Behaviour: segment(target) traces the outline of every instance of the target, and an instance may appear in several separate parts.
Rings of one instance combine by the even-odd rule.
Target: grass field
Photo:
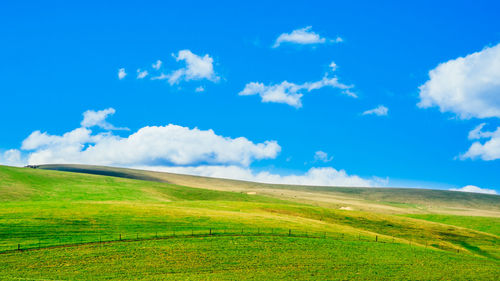
[[[128,279],[270,279],[371,279],[407,279],[494,280],[500,275],[500,239],[499,234],[500,196],[431,190],[288,186],[263,184],[124,169],[88,166],[45,166],[40,169],[17,168],[0,166],[0,251],[10,251],[0,254],[0,275],[8,279],[56,279],[60,280],[111,279],[119,280]],[[104,240],[118,240],[120,236],[127,241],[54,248],[46,247]],[[133,241],[158,236],[170,239]],[[18,247],[40,250],[11,252]],[[238,234],[243,231],[244,236],[223,236],[224,232]],[[206,236],[210,229],[221,235]],[[48,170],[70,170],[77,173]]]
[[[412,280],[492,280],[499,272],[498,263],[490,260],[412,247],[406,245],[324,239],[276,237],[211,237],[207,238],[174,239],[115,243],[51,249],[39,251],[9,253],[1,257],[2,261],[9,260],[0,264],[0,271],[4,278],[24,278],[28,280],[49,278],[60,280],[107,280],[111,279],[156,280],[160,279],[175,280],[278,280],[286,279],[295,280],[329,280],[333,279],[348,280],[392,280],[397,279]]]

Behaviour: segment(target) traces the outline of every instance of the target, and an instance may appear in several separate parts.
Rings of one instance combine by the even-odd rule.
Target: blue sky
[[[500,7],[497,1],[482,1],[473,5],[466,1],[417,1],[413,3],[358,1],[289,1],[285,4],[266,1],[205,3],[190,1],[180,3],[111,1],[85,3],[9,1],[0,3],[0,90],[2,109],[0,113],[0,162],[11,165],[74,162],[136,167],[279,183],[398,186],[450,189],[471,185],[500,192],[500,54],[500,20],[497,13]],[[149,72],[143,79],[137,79],[138,69]],[[121,80],[117,74],[122,67],[126,74]],[[158,60],[162,62],[158,69],[153,66]]]

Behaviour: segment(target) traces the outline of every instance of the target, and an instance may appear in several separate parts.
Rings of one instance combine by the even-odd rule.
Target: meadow
[[[495,280],[500,274],[500,239],[499,234],[500,196],[443,191],[425,190],[292,186],[273,185],[116,168],[88,166],[52,165],[35,169],[0,166],[0,253],[0,275],[7,279],[109,280],[140,279],[147,280],[170,279],[318,279],[396,279]]]

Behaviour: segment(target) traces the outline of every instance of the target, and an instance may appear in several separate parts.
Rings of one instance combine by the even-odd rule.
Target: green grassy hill
[[[65,165],[51,165],[35,169],[0,166],[0,252],[0,276],[12,279],[56,279],[60,280],[133,279],[155,280],[160,279],[269,279],[288,278],[317,279],[376,279],[382,275],[390,279],[410,279],[493,280],[500,275],[500,196],[429,190],[320,187],[273,185],[105,167]],[[18,248],[39,248],[28,251],[11,251]],[[74,245],[69,247],[52,247],[58,245]],[[116,241],[103,244],[97,241]]]
[[[329,207],[338,208],[347,206],[357,210],[374,211],[386,213],[441,213],[460,215],[483,215],[500,217],[500,196],[440,190],[397,188],[363,188],[341,187],[308,186],[269,184],[214,178],[166,173],[132,169],[83,165],[40,165],[39,169],[53,170],[112,176],[117,177],[169,183],[184,186],[223,191],[244,192],[254,192],[271,197],[304,203]]]

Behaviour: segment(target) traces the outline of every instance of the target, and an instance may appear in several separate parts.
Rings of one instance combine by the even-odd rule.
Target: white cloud
[[[284,81],[279,84],[274,84],[267,86],[262,83],[257,82],[253,82],[246,84],[245,88],[238,94],[242,96],[253,95],[260,95],[262,102],[284,103],[297,108],[303,107],[301,99],[304,92],[308,92],[325,87],[329,87],[343,89],[342,93],[355,98],[358,96],[348,90],[354,86],[350,85],[346,85],[339,82],[337,77],[329,78],[325,75],[322,80],[300,84],[296,84]]]
[[[482,188],[472,185],[468,185],[461,188],[455,189],[456,188],[448,189],[452,191],[467,192],[477,193],[490,194],[496,195],[497,193],[495,190]]]
[[[344,41],[343,38],[339,37],[335,38],[334,40],[331,40],[335,43],[340,43]]]
[[[282,33],[276,40],[273,48],[279,47],[283,43],[307,44],[321,44],[326,42],[326,39],[318,34],[312,31],[312,27],[309,26],[304,28],[294,30],[290,33]]]
[[[205,165],[199,166],[177,167],[143,166],[134,168],[159,171],[186,174],[222,178],[244,180],[264,183],[281,184],[313,185],[316,186],[346,186],[369,187],[382,186],[387,184],[387,181],[376,178],[370,179],[365,179],[355,175],[349,175],[343,170],[338,170],[332,167],[318,168],[312,168],[302,174],[280,175],[267,172],[256,172],[248,168],[231,165],[226,166],[216,165],[209,166]]]
[[[329,64],[329,68],[330,67],[332,72],[336,71],[337,67],[338,67],[336,63],[333,61]]]
[[[429,72],[430,79],[424,84],[419,87],[420,91],[420,101],[417,105],[422,108],[426,108],[434,106],[438,106],[441,112],[451,112],[457,114],[458,118],[467,119],[474,117],[479,118],[497,117],[500,118],[500,44],[495,46],[485,48],[481,51],[470,54],[464,57],[460,57],[440,64],[434,69]]]
[[[19,150],[15,149],[11,149],[1,153],[0,154],[0,165],[17,166],[23,166],[25,162],[22,158],[21,153]]]
[[[158,76],[151,77],[151,80],[164,80],[169,78],[169,75],[167,75],[163,73],[162,73]]]
[[[388,114],[388,108],[382,105],[379,105],[379,106],[373,109],[367,110],[362,113],[362,115],[372,115],[383,116],[387,116]]]
[[[61,135],[52,135],[45,132],[35,131],[23,141],[21,149],[28,153],[26,159],[22,158],[20,150],[12,149],[0,155],[0,163],[11,165],[31,165],[55,163],[68,164],[114,165],[152,170],[254,181],[268,183],[312,185],[325,186],[379,186],[386,185],[387,181],[376,178],[368,179],[348,174],[343,170],[338,170],[332,167],[312,168],[304,173],[285,175],[274,174],[269,172],[255,172],[248,166],[254,161],[262,159],[275,159],[282,149],[276,141],[265,141],[261,143],[254,143],[243,137],[233,138],[217,135],[211,130],[192,129],[175,125],[144,127],[126,137],[117,136],[110,131],[99,133],[93,133],[90,127],[102,125],[106,117],[115,112],[111,109],[97,111],[86,111],[93,113],[85,115],[81,127]],[[317,152],[319,159],[329,161],[331,160],[326,153]]]
[[[124,79],[127,74],[125,71],[125,68],[120,68],[118,71],[118,77],[120,80]]]
[[[103,129],[110,130],[128,130],[128,128],[119,128],[115,127],[111,124],[106,121],[107,117],[115,113],[115,109],[111,108],[110,108],[98,111],[88,110],[83,113],[83,119],[81,122],[81,126],[87,128],[95,126],[97,126]]]
[[[157,60],[156,62],[152,64],[152,68],[156,70],[159,70],[162,64],[162,61],[161,60]]]
[[[213,58],[207,54],[202,57],[192,53],[190,50],[180,50],[177,55],[173,55],[177,61],[183,61],[187,64],[185,67],[177,70],[168,75],[168,80],[171,85],[179,82],[183,80],[187,81],[192,80],[198,80],[205,79],[216,82],[219,78],[214,71],[213,64]]]
[[[205,88],[201,86],[200,86],[196,88],[195,91],[196,92],[204,92],[205,90]]]
[[[471,140],[478,139],[490,139],[482,143],[479,141],[474,142],[470,147],[467,152],[459,156],[460,159],[472,159],[479,158],[487,161],[500,159],[500,127],[497,127],[496,131],[484,131],[482,130],[486,123],[482,123],[475,128],[469,132],[468,138]]]
[[[243,137],[231,138],[217,135],[211,130],[192,129],[171,124],[166,126],[147,126],[126,137],[121,137],[108,132],[94,134],[90,128],[97,125],[103,127],[106,116],[115,112],[111,109],[100,111],[87,111],[82,126],[62,135],[51,135],[45,132],[36,131],[23,141],[22,149],[30,152],[28,158],[28,164],[61,163],[74,163],[104,165],[190,165],[200,163],[247,166],[255,160],[276,158],[281,149],[276,141],[267,141],[260,143],[254,143]]]
[[[327,153],[323,151],[316,151],[314,156],[314,160],[317,161],[326,162],[324,163],[329,162],[333,160],[333,156],[329,157]]]
[[[147,70],[142,71],[139,69],[137,69],[137,79],[143,79],[149,74]]]

